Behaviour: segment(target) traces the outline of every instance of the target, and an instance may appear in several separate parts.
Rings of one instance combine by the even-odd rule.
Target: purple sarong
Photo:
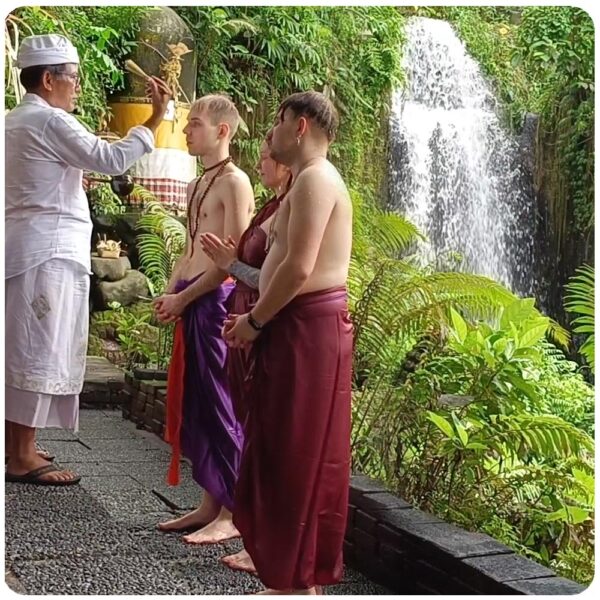
[[[227,347],[221,336],[221,331],[226,314],[225,303],[234,287],[233,283],[224,283],[214,290],[198,298],[186,308],[183,317],[185,348],[185,363],[182,417],[180,440],[183,454],[192,461],[193,479],[220,504],[231,511],[243,444],[243,435],[241,426],[236,419],[232,406],[226,370]],[[186,288],[197,280],[199,276],[189,280],[181,280],[176,283],[175,294]]]

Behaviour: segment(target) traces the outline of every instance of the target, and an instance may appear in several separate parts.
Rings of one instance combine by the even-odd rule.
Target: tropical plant
[[[576,363],[566,359],[564,353],[548,342],[541,341],[540,348],[542,355],[542,361],[537,388],[541,405],[541,411],[559,416],[586,432],[590,436],[594,436],[594,424],[595,398],[594,389],[583,377],[580,366]]]
[[[586,477],[593,474],[593,440],[583,429],[548,411],[550,404],[540,388],[547,388],[543,370],[549,344],[544,338],[548,323],[533,307],[531,302],[518,299],[500,311],[495,327],[481,321],[470,325],[455,309],[450,308],[450,323],[444,324],[445,334],[419,338],[422,349],[411,367],[403,369],[401,378],[373,372],[354,393],[353,420],[353,452],[355,469],[382,478],[408,501],[471,529],[486,531],[517,550],[548,565],[560,562],[562,573],[577,571],[581,581],[588,581],[594,568],[582,569],[581,555],[589,556],[593,511]]]
[[[155,294],[161,294],[168,284],[174,265],[185,249],[186,237],[185,225],[168,211],[163,204],[156,200],[147,198],[140,218],[136,226],[138,231],[137,240],[141,269],[150,280]]]
[[[578,315],[572,323],[575,327],[573,332],[586,336],[578,351],[584,356],[593,373],[594,371],[595,347],[594,324],[594,268],[588,265],[584,265],[576,271],[577,274],[571,278],[570,282],[566,285],[567,293],[565,300],[565,307],[568,312]]]
[[[108,310],[94,313],[92,317],[90,330],[94,351],[99,354],[105,354],[102,339],[118,343],[119,353],[123,357],[120,365],[130,371],[134,366],[149,366],[159,369],[165,369],[170,359],[172,346],[172,327],[163,325],[157,322],[151,304],[147,303],[139,303],[129,306],[123,306],[117,302],[110,302]]]
[[[433,327],[441,333],[450,321],[450,310],[457,307],[471,318],[484,318],[492,322],[499,317],[501,310],[515,304],[517,297],[503,286],[486,277],[471,274],[452,272],[437,273],[431,269],[416,267],[410,255],[400,258],[421,235],[415,227],[401,216],[388,213],[365,201],[357,192],[353,192],[354,218],[353,247],[348,284],[355,335],[355,376],[362,380],[373,366],[378,374],[388,371],[392,365],[399,365],[403,356],[414,344],[417,337]],[[544,330],[564,346],[568,341],[568,332],[549,319],[544,319]],[[532,318],[541,316],[530,299],[509,310],[518,310]]]
[[[114,220],[125,212],[126,208],[123,204],[121,199],[112,191],[109,185],[105,184],[101,184],[94,187],[88,191],[88,196],[92,212],[96,215],[108,215]]]
[[[383,479],[392,489],[410,501],[470,529],[486,531],[522,553],[587,582],[593,571],[581,558],[589,558],[590,527],[593,517],[593,505],[581,490],[581,473],[592,473],[593,448],[590,421],[592,391],[546,335],[566,345],[569,334],[537,310],[533,299],[520,299],[488,278],[456,273],[440,273],[414,265],[409,251],[419,232],[398,215],[387,215],[353,192],[355,215],[354,240],[349,286],[355,333],[352,451],[355,470]],[[577,392],[577,404],[569,394]]]

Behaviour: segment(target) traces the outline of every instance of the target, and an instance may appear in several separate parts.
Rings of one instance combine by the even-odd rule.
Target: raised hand
[[[154,76],[146,78],[146,94],[150,97],[152,102],[153,112],[162,118],[166,111],[169,102],[172,96],[172,92],[165,81],[159,78]]]
[[[230,237],[226,240],[222,240],[217,236],[209,232],[200,234],[200,242],[202,249],[220,269],[227,271],[236,257],[237,247],[235,241]]]

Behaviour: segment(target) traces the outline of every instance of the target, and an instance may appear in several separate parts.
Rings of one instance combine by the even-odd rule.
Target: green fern
[[[595,356],[594,313],[594,268],[588,265],[584,265],[577,270],[577,275],[571,278],[566,287],[567,293],[565,300],[565,309],[570,312],[578,316],[571,322],[575,327],[573,331],[587,336],[585,340],[578,351],[584,356],[592,371],[595,372],[594,362]]]
[[[494,426],[494,434],[491,438],[492,447],[499,451],[500,455],[504,455],[508,452],[521,456],[525,453],[534,455],[539,459],[549,460],[563,458],[593,456],[594,444],[592,438],[583,431],[559,417],[552,415],[539,415],[518,414],[499,417]]]
[[[164,205],[156,200],[146,197],[144,211],[135,228],[139,231],[137,240],[141,269],[151,281],[156,293],[161,293],[167,285],[175,263],[184,251],[186,240],[186,228],[178,219],[168,212]]]
[[[519,299],[504,286],[484,276],[454,272],[432,272],[412,264],[411,257],[400,257],[421,235],[417,228],[401,216],[384,212],[353,191],[352,196],[354,212],[353,251],[349,271],[348,286],[355,333],[355,371],[363,376],[372,364],[381,368],[392,367],[400,358],[396,350],[401,339],[407,341],[433,323],[442,328],[449,322],[450,308],[459,311],[469,320],[496,321],[503,309]],[[551,320],[548,326],[548,336],[565,347],[569,339],[568,332]],[[532,300],[527,309],[533,317],[540,315]]]

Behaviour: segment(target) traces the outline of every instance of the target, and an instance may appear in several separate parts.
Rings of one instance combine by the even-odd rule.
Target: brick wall
[[[160,380],[140,380],[128,374],[125,377],[125,386],[124,393],[126,399],[122,406],[123,417],[133,421],[139,427],[155,433],[163,438],[166,415],[166,381]]]
[[[585,587],[572,581],[556,576],[551,570],[535,562],[515,554],[511,549],[484,534],[468,532],[417,509],[384,489],[379,483],[365,476],[353,476],[351,482],[348,523],[344,551],[347,563],[396,593],[409,594],[502,594],[566,595],[580,593]]]

